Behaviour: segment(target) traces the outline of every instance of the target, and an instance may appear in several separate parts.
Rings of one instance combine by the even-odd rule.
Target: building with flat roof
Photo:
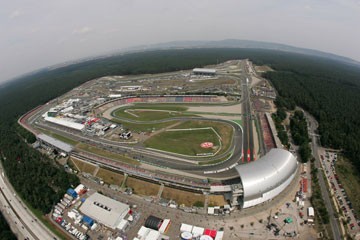
[[[128,213],[130,209],[128,205],[117,201],[96,192],[89,197],[85,201],[80,208],[80,211],[84,214],[90,217],[96,221],[112,229],[116,229]]]
[[[198,75],[209,75],[211,76],[216,74],[216,69],[199,68],[198,68],[194,68],[193,70],[193,74]]]
[[[61,141],[44,134],[40,134],[36,136],[38,141],[42,144],[44,144],[56,149],[62,151],[66,153],[70,153],[73,149],[74,148],[70,145]]]
[[[83,124],[74,122],[67,120],[64,118],[49,117],[45,117],[44,120],[48,122],[62,126],[76,130],[81,131],[85,128],[85,125]]]

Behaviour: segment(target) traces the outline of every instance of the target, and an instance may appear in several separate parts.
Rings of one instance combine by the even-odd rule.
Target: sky
[[[341,55],[360,61],[360,0],[298,0],[294,1],[284,0],[177,0],[104,0],[100,1],[90,0],[63,0],[59,1],[39,0],[0,0],[0,84],[16,76],[44,67],[77,59],[109,53],[133,46],[185,40],[209,40],[240,39],[264,41],[287,44],[298,47],[309,48]]]

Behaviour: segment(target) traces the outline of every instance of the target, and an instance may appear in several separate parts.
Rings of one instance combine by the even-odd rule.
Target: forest
[[[360,171],[360,162],[358,157],[360,156],[360,128],[358,127],[360,123],[360,111],[356,110],[360,108],[360,71],[359,67],[350,66],[340,63],[325,60],[301,56],[295,62],[296,57],[287,58],[286,62],[277,62],[270,65],[275,71],[264,73],[264,77],[271,80],[284,102],[289,99],[313,115],[319,123],[318,133],[321,135],[321,144],[324,146],[342,150],[346,157],[350,159],[356,168]]]
[[[347,156],[351,159],[358,169],[360,168],[359,154],[360,132],[360,110],[360,90],[360,68],[322,58],[271,50],[216,48],[214,49],[183,49],[154,51],[126,54],[96,59],[54,69],[44,69],[34,74],[25,76],[0,86],[0,150],[2,163],[11,182],[22,197],[35,208],[46,214],[68,186],[78,184],[78,177],[66,173],[46,156],[31,148],[27,143],[34,141],[34,136],[19,128],[16,122],[20,116],[31,109],[63,94],[86,81],[108,75],[118,75],[165,72],[188,69],[223,62],[227,60],[248,58],[258,65],[266,64],[275,70],[264,74],[274,85],[281,96],[277,101],[287,104],[291,108],[296,104],[308,111],[316,117],[320,124],[319,131],[323,145],[336,148],[341,148]]]
[[[15,240],[17,239],[15,235],[14,235],[10,229],[10,228],[6,221],[1,212],[0,213],[0,239],[3,240]]]
[[[291,134],[295,144],[299,146],[299,154],[303,163],[308,162],[311,156],[311,150],[309,145],[310,141],[310,139],[308,133],[307,122],[303,112],[299,110],[296,110],[292,116],[290,118],[290,128]]]
[[[285,128],[283,124],[283,122],[286,118],[286,113],[284,108],[277,105],[277,111],[271,115],[275,124],[275,126],[277,130],[278,137],[283,145],[287,147],[288,148],[290,147],[289,142],[288,136]]]

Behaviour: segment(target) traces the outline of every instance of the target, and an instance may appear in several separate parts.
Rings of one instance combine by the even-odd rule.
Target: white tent
[[[215,210],[214,207],[208,207],[208,214],[210,215],[214,215]]]
[[[189,224],[182,223],[180,228],[180,232],[192,232],[193,226],[191,225],[187,225]]]
[[[203,235],[204,229],[205,228],[194,226],[192,230],[193,237],[198,237],[202,235]]]

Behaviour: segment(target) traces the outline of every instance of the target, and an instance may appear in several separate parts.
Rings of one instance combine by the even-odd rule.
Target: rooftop
[[[195,68],[194,67],[193,72],[202,73],[209,73],[214,74],[216,73],[216,69],[201,68]]]
[[[38,136],[37,134],[37,138],[44,142],[45,142],[63,151],[68,153],[72,151],[73,149],[73,147],[72,146],[61,141],[44,134],[39,134]]]
[[[102,224],[113,229],[115,229],[123,218],[125,217],[129,210],[129,205],[122,203],[110,198],[96,192],[86,199],[86,200],[80,208],[81,212],[97,221]]]

